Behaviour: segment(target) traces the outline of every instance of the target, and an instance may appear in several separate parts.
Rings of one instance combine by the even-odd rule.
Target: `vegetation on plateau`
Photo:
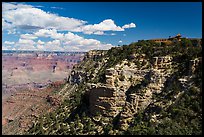
[[[104,82],[105,70],[114,66],[125,59],[132,61],[131,55],[136,54],[146,54],[145,59],[152,63],[154,56],[164,56],[169,55],[173,57],[173,63],[177,66],[171,77],[166,81],[165,86],[160,94],[152,97],[163,103],[167,103],[174,100],[174,95],[184,91],[184,94],[179,99],[179,100],[169,106],[165,110],[158,106],[151,104],[144,110],[135,115],[127,131],[119,130],[117,117],[111,121],[105,126],[100,121],[106,121],[106,118],[98,114],[101,118],[99,122],[95,121],[89,111],[89,101],[86,92],[86,82],[91,82],[87,80],[83,83],[79,84],[75,92],[73,92],[69,98],[67,98],[57,110],[53,112],[47,113],[38,118],[33,125],[33,127],[29,130],[27,134],[42,134],[49,135],[47,134],[58,135],[94,135],[101,134],[103,135],[108,134],[131,135],[202,135],[202,65],[198,66],[195,71],[190,82],[189,88],[184,89],[179,83],[178,79],[184,76],[186,76],[189,68],[189,61],[198,57],[202,57],[202,46],[193,46],[191,42],[183,38],[182,41],[168,45],[163,44],[161,45],[157,43],[149,41],[142,41],[119,47],[112,47],[103,57],[96,60],[89,59],[81,62],[85,67],[88,63],[89,68],[85,68],[87,72],[94,72],[94,65],[98,62],[102,61],[103,58],[107,58],[107,62],[101,68],[98,73],[97,79],[93,83]],[[150,117],[155,114],[159,114],[158,122],[151,122]],[[149,82],[145,80],[143,83],[139,83],[133,88],[137,90]],[[119,79],[124,80],[123,75]],[[134,92],[130,90],[129,92]]]

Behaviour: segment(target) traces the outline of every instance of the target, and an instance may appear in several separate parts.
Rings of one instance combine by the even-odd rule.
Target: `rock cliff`
[[[122,134],[126,133],[131,134],[136,134],[142,132],[146,132],[145,127],[148,131],[148,134],[152,132],[157,133],[159,128],[163,128],[163,124],[177,114],[183,118],[181,111],[184,113],[192,114],[189,109],[184,112],[179,107],[183,106],[188,107],[188,106],[178,104],[187,99],[187,103],[191,97],[185,97],[191,94],[199,98],[201,82],[202,57],[198,49],[192,52],[195,48],[201,48],[199,47],[189,47],[191,48],[178,47],[174,45],[171,47],[156,47],[154,43],[142,43],[134,43],[129,45],[111,49],[108,51],[89,51],[85,56],[83,61],[79,64],[75,65],[68,79],[68,84],[77,85],[77,88],[73,94],[73,97],[69,106],[73,110],[66,119],[70,125],[67,130],[68,134]],[[76,129],[80,132],[74,132],[74,126],[80,126]],[[152,123],[157,129],[151,129]],[[196,110],[200,110],[198,106]],[[173,124],[169,122],[173,128]]]

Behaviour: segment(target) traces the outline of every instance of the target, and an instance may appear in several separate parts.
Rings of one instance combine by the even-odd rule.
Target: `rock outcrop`
[[[84,55],[84,60],[88,59],[92,58],[91,59],[95,60],[103,56],[104,56],[107,51],[97,50],[92,50],[88,52],[87,52],[85,56]]]
[[[123,92],[118,92],[115,88],[107,87],[100,86],[100,87],[95,88],[91,89],[89,94],[90,112],[93,114],[97,114],[98,112],[103,115],[109,117],[115,117],[122,109],[122,108],[125,104],[125,93]]]
[[[126,92],[135,81],[139,81],[142,80],[144,75],[145,75],[144,71],[140,70],[141,72],[142,73],[138,73],[139,70],[137,70],[135,65],[133,64],[132,63],[130,67],[124,64],[128,62],[124,61],[120,65],[116,65],[115,68],[111,68],[106,70],[106,74],[105,76],[106,80],[105,84],[99,84],[95,87],[91,89],[90,88],[89,94],[90,108],[90,112],[93,114],[99,112],[105,116],[114,117],[120,113],[125,105],[126,99]],[[121,69],[121,67],[125,67],[125,69]]]
[[[136,113],[137,113],[141,110],[147,107],[152,101],[152,95],[160,93],[163,87],[167,77],[171,74],[171,70],[172,66],[171,65],[172,57],[168,56],[162,57],[154,57],[154,64],[151,68],[141,69],[134,63],[129,63],[125,60],[121,63],[116,65],[112,68],[106,69],[105,78],[105,83],[99,83],[92,88],[91,88],[89,92],[89,96],[90,112],[93,114],[99,113],[107,117],[111,117],[113,118],[120,114],[120,119],[119,123],[121,128],[125,130]],[[142,58],[137,59],[141,62],[144,62],[144,64],[149,65],[145,58],[143,54]],[[140,84],[142,88],[136,87]],[[146,84],[145,86],[142,84]]]
[[[190,60],[189,65],[189,75],[191,75],[195,72],[196,68],[199,64],[202,64],[202,58],[195,58],[194,60]]]
[[[156,57],[152,58],[154,59],[154,68],[157,69],[162,69],[171,68],[172,61],[171,63],[172,59],[172,57],[170,56],[163,56],[161,57]]]
[[[154,57],[154,64],[152,69],[151,67],[148,71],[149,73],[147,78],[149,78],[149,82],[148,83],[144,88],[137,90],[137,92],[129,95],[130,97],[129,101],[127,101],[123,111],[122,111],[120,116],[121,118],[119,123],[121,128],[121,129],[126,130],[128,127],[130,121],[131,121],[135,114],[136,114],[141,110],[145,108],[152,102],[153,102],[152,97],[153,94],[159,94],[164,86],[165,80],[166,82],[167,77],[169,77],[171,73],[171,67],[172,69],[171,63],[172,57],[168,56],[163,56],[165,57]]]

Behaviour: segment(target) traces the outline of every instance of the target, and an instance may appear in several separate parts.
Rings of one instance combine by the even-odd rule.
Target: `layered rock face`
[[[126,103],[126,92],[130,87],[133,84],[138,81],[142,80],[146,72],[146,70],[138,70],[135,64],[134,63],[130,64],[130,66],[124,64],[127,64],[127,61],[123,61],[122,63],[117,65],[113,68],[108,69],[106,70],[106,74],[105,76],[106,80],[105,84],[99,83],[101,84],[97,84],[94,88],[90,89],[89,93],[90,107],[90,112],[93,114],[97,114],[95,113],[99,112],[105,116],[112,117],[114,117],[118,115],[123,109]]]
[[[135,63],[128,63],[126,60],[112,68],[106,69],[106,74],[105,76],[106,80],[105,84],[99,83],[94,85],[89,91],[89,96],[90,112],[93,114],[99,113],[105,116],[113,118],[120,114],[120,119],[119,123],[122,129],[127,129],[129,123],[135,115],[141,110],[148,106],[152,101],[152,94],[156,94],[160,93],[162,88],[164,87],[164,83],[166,79],[171,73],[171,63],[172,57],[168,56],[163,57],[154,57],[154,64],[150,67],[140,69]],[[146,66],[150,66],[148,60],[147,62],[144,58],[140,58],[139,61],[144,63]],[[141,89],[135,86],[146,84],[145,86],[141,86]]]
[[[105,87],[101,86],[96,88],[91,89],[90,94],[90,112],[93,114],[99,113],[105,115],[103,116],[111,117],[115,117],[122,109],[122,108],[125,104],[125,96],[124,92],[119,92],[114,88],[108,87],[108,88],[104,86]]]
[[[162,57],[154,57],[154,63],[153,67],[148,70],[148,75],[149,83],[143,88],[136,91],[136,93],[130,94],[129,93],[130,98],[129,101],[127,101],[123,111],[121,113],[120,118],[121,118],[119,123],[121,128],[121,129],[126,130],[128,127],[130,121],[131,121],[135,114],[137,114],[140,110],[145,109],[152,101],[153,103],[152,96],[154,94],[159,94],[164,86],[165,80],[166,82],[167,77],[169,77],[171,73],[171,64],[172,58],[169,56],[166,56]]]

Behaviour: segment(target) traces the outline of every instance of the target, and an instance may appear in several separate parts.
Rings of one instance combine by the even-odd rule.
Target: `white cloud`
[[[18,42],[14,43],[13,49],[48,50],[57,50],[64,51],[62,50],[75,51],[86,51],[94,49],[110,49],[113,45],[106,43],[102,43],[95,39],[87,39],[73,33],[71,32],[81,32],[85,34],[106,35],[117,35],[114,33],[106,33],[106,31],[125,31],[125,29],[136,27],[134,23],[127,24],[121,27],[115,24],[115,22],[111,19],[106,19],[101,22],[97,24],[89,24],[85,21],[78,19],[60,16],[52,13],[46,12],[36,7],[41,7],[39,6],[33,6],[24,4],[16,3],[2,3],[2,31],[6,31],[10,34],[20,35]],[[39,40],[39,38],[48,38],[49,42]],[[67,33],[58,33],[62,31],[67,31]],[[18,30],[23,30],[24,34]],[[6,44],[7,48],[10,45]],[[30,32],[26,32],[27,29]]]
[[[57,32],[55,29],[41,29],[34,34],[35,35],[39,37],[50,37]]]
[[[55,9],[59,9],[63,10],[65,8],[57,7],[51,7],[49,8]]]
[[[12,3],[8,3],[4,2],[3,4],[2,2],[2,11],[6,11],[13,10],[20,8],[31,8],[34,6],[23,4],[17,3],[19,4]]]
[[[16,29],[10,29],[9,31],[8,29],[8,34],[16,34]]]
[[[37,50],[36,45],[35,47],[36,42],[30,39],[21,39],[21,37],[18,41],[18,42],[15,43],[12,47],[13,49],[18,50]]]
[[[34,44],[35,44],[35,42],[31,40],[29,40],[19,39],[19,40],[14,46],[15,49],[18,50],[37,50],[37,49]]]
[[[124,29],[119,26],[116,25],[112,19],[107,19],[103,21],[98,24],[88,25],[80,26],[82,27],[74,29],[71,31],[80,32],[84,32],[86,34],[95,34],[100,35],[105,34],[102,32],[107,31],[124,31]]]
[[[5,3],[5,1],[2,5],[2,29],[9,29],[9,30],[17,28],[26,30],[31,29],[54,29],[64,31],[79,32],[83,32],[84,34],[88,34],[105,35],[104,31],[125,31],[126,28],[132,28],[137,26],[133,23],[127,24],[122,27],[116,25],[114,21],[112,19],[108,19],[104,20],[98,24],[87,24],[87,21],[85,21],[78,19],[66,17],[61,16],[47,12],[44,11],[38,8],[40,6],[34,6],[23,4]],[[50,7],[53,8],[60,8],[58,7]]]
[[[12,45],[16,43],[14,42],[6,41],[3,43],[10,45]]]
[[[110,44],[104,44],[97,40],[93,39],[86,39],[82,37],[77,35],[70,32],[68,32],[68,33],[64,35],[64,42],[63,40],[64,49],[70,51],[87,51],[95,49],[99,49],[104,50],[102,49],[106,50],[109,49],[114,46]]]
[[[13,27],[10,23],[6,22],[4,18],[2,18],[2,31],[6,29],[11,29]]]
[[[32,40],[26,39],[22,39],[20,38],[18,42],[21,44],[33,44],[36,43]]]
[[[43,45],[37,45],[36,47],[37,49],[42,51],[43,50],[44,51],[45,50]]]
[[[116,25],[112,19],[107,19],[98,24],[94,24],[94,25],[90,27],[97,30],[106,31],[111,31],[109,30],[114,31],[121,31],[125,30],[123,29],[119,26]],[[88,26],[87,28],[89,28]]]
[[[40,37],[49,37],[54,39],[58,39],[62,40],[64,38],[64,34],[60,33],[58,33],[56,29],[41,29],[35,33],[34,34],[35,36]]]
[[[9,45],[2,45],[2,50],[16,50],[13,46]]]
[[[32,50],[37,50],[37,48],[33,45],[17,45],[15,49],[20,50],[29,50],[34,51]]]
[[[102,35],[104,35],[106,34],[102,31],[97,31],[90,34]]]
[[[119,42],[118,40],[118,43],[122,43],[121,39]]]
[[[37,44],[42,45],[46,43],[40,40],[39,41],[38,39]]]
[[[25,29],[32,28],[54,28],[60,30],[70,30],[77,27],[82,25],[86,23],[86,21],[84,21],[72,18],[59,16],[55,14],[49,13],[42,10],[29,5],[20,4],[4,3],[2,5],[2,17],[4,20],[4,22],[9,22],[9,24],[13,27],[21,28]],[[4,23],[4,25],[8,25]],[[3,26],[4,28],[7,26]]]
[[[18,42],[16,43],[14,47],[17,49],[21,49],[25,50],[26,48],[30,50],[38,50],[57,51],[87,51],[95,49],[100,49],[105,50],[109,49],[114,46],[110,44],[105,44],[95,39],[86,39],[78,35],[71,32],[63,33],[58,33],[57,30],[53,29],[42,29],[32,34],[22,35]],[[36,37],[41,38],[46,37],[44,38],[49,38],[53,39],[53,40],[46,42],[39,40],[35,42],[34,39],[30,39]]]
[[[56,45],[60,46],[60,41],[58,40],[55,40],[47,42],[47,45]]]
[[[45,42],[44,49],[44,50],[55,51],[64,51],[64,49],[60,46],[61,44],[60,40],[52,40],[54,41],[50,41],[46,43]]]
[[[33,34],[22,34],[20,37],[20,38],[25,39],[37,39],[39,37],[35,36],[31,35]]]
[[[127,24],[122,27],[123,29],[128,28],[135,28],[137,26],[133,23],[129,23],[131,24]]]

